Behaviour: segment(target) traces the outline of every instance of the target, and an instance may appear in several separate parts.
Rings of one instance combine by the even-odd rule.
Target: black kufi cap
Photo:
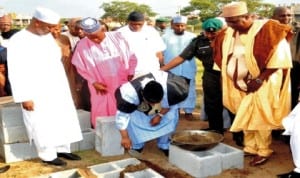
[[[130,13],[128,17],[128,21],[144,21],[145,19],[144,15],[140,12],[134,11]]]
[[[163,89],[160,83],[159,83],[155,81],[152,81],[148,82],[145,86],[143,90],[143,95],[146,101],[147,100],[149,102],[153,103],[157,103],[161,101],[163,97]]]

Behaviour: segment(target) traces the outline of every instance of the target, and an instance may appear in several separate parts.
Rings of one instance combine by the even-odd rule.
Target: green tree
[[[157,14],[156,13],[152,11],[152,10],[148,5],[142,4],[138,4],[133,2],[125,1],[118,1],[116,0],[108,3],[104,3],[99,7],[103,9],[105,13],[104,14],[101,18],[106,19],[104,18],[110,17],[115,21],[116,21],[123,25],[126,23],[129,13],[133,11],[137,11],[142,13],[146,15],[144,16],[154,16]]]
[[[190,2],[190,6],[185,7],[181,10],[181,14],[185,15],[189,14],[195,10],[200,10],[199,16],[201,17],[201,21],[205,21],[206,19],[218,16],[221,12],[222,7],[226,4],[232,2],[232,0],[191,0]],[[249,12],[254,13],[260,16],[265,17],[271,17],[273,10],[275,6],[271,4],[267,3],[263,3],[262,0],[244,0],[247,4]]]

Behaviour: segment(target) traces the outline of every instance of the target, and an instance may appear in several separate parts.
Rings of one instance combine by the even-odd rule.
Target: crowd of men
[[[40,159],[46,164],[62,166],[67,164],[60,157],[71,160],[81,160],[78,155],[71,153],[70,144],[81,140],[82,137],[75,109],[85,109],[91,111],[91,123],[95,129],[98,116],[116,116],[116,126],[121,132],[121,144],[124,148],[142,152],[146,142],[156,139],[158,147],[167,157],[170,143],[170,136],[177,128],[180,110],[184,110],[184,118],[188,120],[195,119],[193,113],[196,103],[196,94],[195,83],[196,69],[195,56],[201,61],[204,67],[203,82],[205,112],[208,116],[209,130],[224,135],[223,114],[224,108],[228,110],[232,124],[229,129],[237,145],[242,146],[246,156],[251,156],[250,166],[263,165],[272,155],[272,130],[285,130],[285,134],[291,135],[291,149],[296,169],[278,177],[300,177],[299,132],[296,128],[298,115],[300,108],[297,104],[299,95],[299,27],[292,28],[290,8],[276,7],[272,19],[260,18],[248,11],[247,4],[243,2],[232,2],[224,6],[219,17],[207,19],[202,25],[203,30],[198,36],[186,30],[188,18],[181,16],[176,16],[169,21],[163,18],[157,19],[155,27],[147,24],[145,14],[135,11],[128,14],[127,25],[111,31],[105,23],[91,17],[78,17],[70,19],[67,24],[68,31],[59,24],[60,16],[52,10],[41,7],[36,8],[29,26],[19,31],[11,28],[13,22],[8,14],[0,18],[1,43],[0,52],[0,96],[12,95],[15,102],[21,103],[24,120],[30,141],[34,143]]]

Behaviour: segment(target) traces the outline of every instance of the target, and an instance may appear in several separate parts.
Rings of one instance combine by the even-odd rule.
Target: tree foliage
[[[142,4],[138,4],[133,2],[125,1],[118,1],[116,0],[108,3],[104,3],[99,7],[103,9],[105,13],[104,14],[101,18],[105,18],[110,17],[114,20],[118,22],[123,25],[124,23],[125,25],[128,15],[133,11],[137,11],[142,13],[146,15],[147,16],[154,16],[157,14],[156,13],[152,11],[151,7],[147,6],[149,5]]]
[[[201,22],[209,18],[218,16],[221,12],[222,7],[226,4],[232,2],[232,0],[191,0],[190,2],[190,6],[185,7],[181,10],[181,14],[186,15],[187,15],[196,10],[200,10],[199,17],[201,18]],[[265,17],[270,17],[272,14],[273,10],[275,6],[271,4],[267,3],[263,3],[262,0],[244,0],[247,4],[249,12],[254,13],[260,16]]]

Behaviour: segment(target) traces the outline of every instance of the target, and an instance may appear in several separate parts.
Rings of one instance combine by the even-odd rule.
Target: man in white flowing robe
[[[39,6],[34,13],[32,20],[28,27],[15,34],[11,39],[8,49],[8,54],[9,78],[11,83],[14,102],[21,103],[24,121],[28,134],[29,140],[34,142],[39,156],[45,163],[60,166],[66,165],[67,163],[57,157],[61,157],[72,160],[79,160],[80,157],[70,152],[70,143],[82,140],[82,136],[75,108],[66,76],[61,59],[61,52],[59,47],[50,32],[59,22],[60,16],[51,10]]]
[[[284,174],[276,175],[280,178],[299,178],[300,176],[300,144],[299,146],[300,140],[300,128],[299,130],[300,124],[300,104],[298,103],[288,116],[283,119],[282,123],[285,129],[285,133],[284,131],[283,135],[290,135],[290,146],[292,154],[293,160],[295,167],[293,171]]]
[[[166,47],[162,39],[159,34],[154,28],[150,26],[145,23],[145,18],[143,14],[139,12],[133,11],[128,16],[128,25],[125,26],[117,30],[125,37],[125,39],[128,41],[130,49],[134,52],[137,58],[137,65],[135,69],[135,77],[155,71],[160,69],[160,65],[163,61],[163,52]]]

